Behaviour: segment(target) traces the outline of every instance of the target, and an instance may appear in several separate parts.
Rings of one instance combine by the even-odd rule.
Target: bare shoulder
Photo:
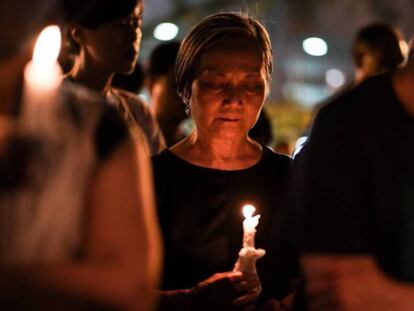
[[[121,98],[123,99],[128,106],[131,111],[134,115],[146,116],[147,117],[152,117],[151,111],[149,107],[149,105],[143,98],[138,95],[128,91],[116,88],[113,88],[112,91]]]

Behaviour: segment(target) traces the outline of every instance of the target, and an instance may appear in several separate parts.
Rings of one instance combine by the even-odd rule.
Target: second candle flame
[[[61,45],[61,33],[59,27],[55,25],[53,25],[45,28],[40,34],[36,42],[33,54],[33,63],[41,68],[50,67],[54,65],[58,57]]]

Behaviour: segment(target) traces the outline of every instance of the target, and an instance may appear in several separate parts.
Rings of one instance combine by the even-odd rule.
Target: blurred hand
[[[373,258],[368,256],[313,256],[309,255],[302,258],[307,285],[308,309],[321,311],[326,310],[333,311],[337,310],[344,311],[357,311],[361,310],[368,311],[392,311],[414,310],[414,286],[399,284],[384,275],[382,271],[378,268]]]
[[[239,272],[225,272],[223,273],[217,273],[196,285],[192,292],[194,302],[199,305],[201,309],[206,308],[222,309],[229,310],[233,309],[242,310],[254,310],[253,302],[258,298],[261,291],[261,285],[259,279],[254,275],[250,275]]]

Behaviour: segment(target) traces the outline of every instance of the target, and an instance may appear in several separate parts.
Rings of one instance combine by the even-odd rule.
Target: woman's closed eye
[[[226,88],[226,83],[218,81],[201,81],[200,84],[202,87],[202,88],[213,91],[220,91]]]
[[[202,88],[208,91],[215,92],[220,92],[232,89],[233,91],[249,93],[250,94],[254,94],[262,92],[264,88],[264,81],[247,81],[237,85],[232,85],[224,81],[216,80],[218,81],[212,80],[199,81]]]
[[[118,21],[117,25],[118,25],[121,27],[127,27],[140,28],[142,25],[142,16],[136,16],[132,17],[128,17]]]
[[[247,92],[256,93],[254,92],[259,92],[263,91],[264,87],[264,83],[260,82],[247,82],[242,85],[242,89]]]

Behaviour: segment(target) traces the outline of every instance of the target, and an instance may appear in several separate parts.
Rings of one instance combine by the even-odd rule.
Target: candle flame
[[[33,58],[33,64],[37,67],[42,68],[49,67],[53,66],[56,62],[60,50],[61,44],[61,33],[59,27],[55,25],[51,25],[43,29],[38,38],[34,49]]]
[[[253,214],[256,210],[254,206],[250,204],[248,204],[243,206],[243,214],[245,218],[251,218]]]

